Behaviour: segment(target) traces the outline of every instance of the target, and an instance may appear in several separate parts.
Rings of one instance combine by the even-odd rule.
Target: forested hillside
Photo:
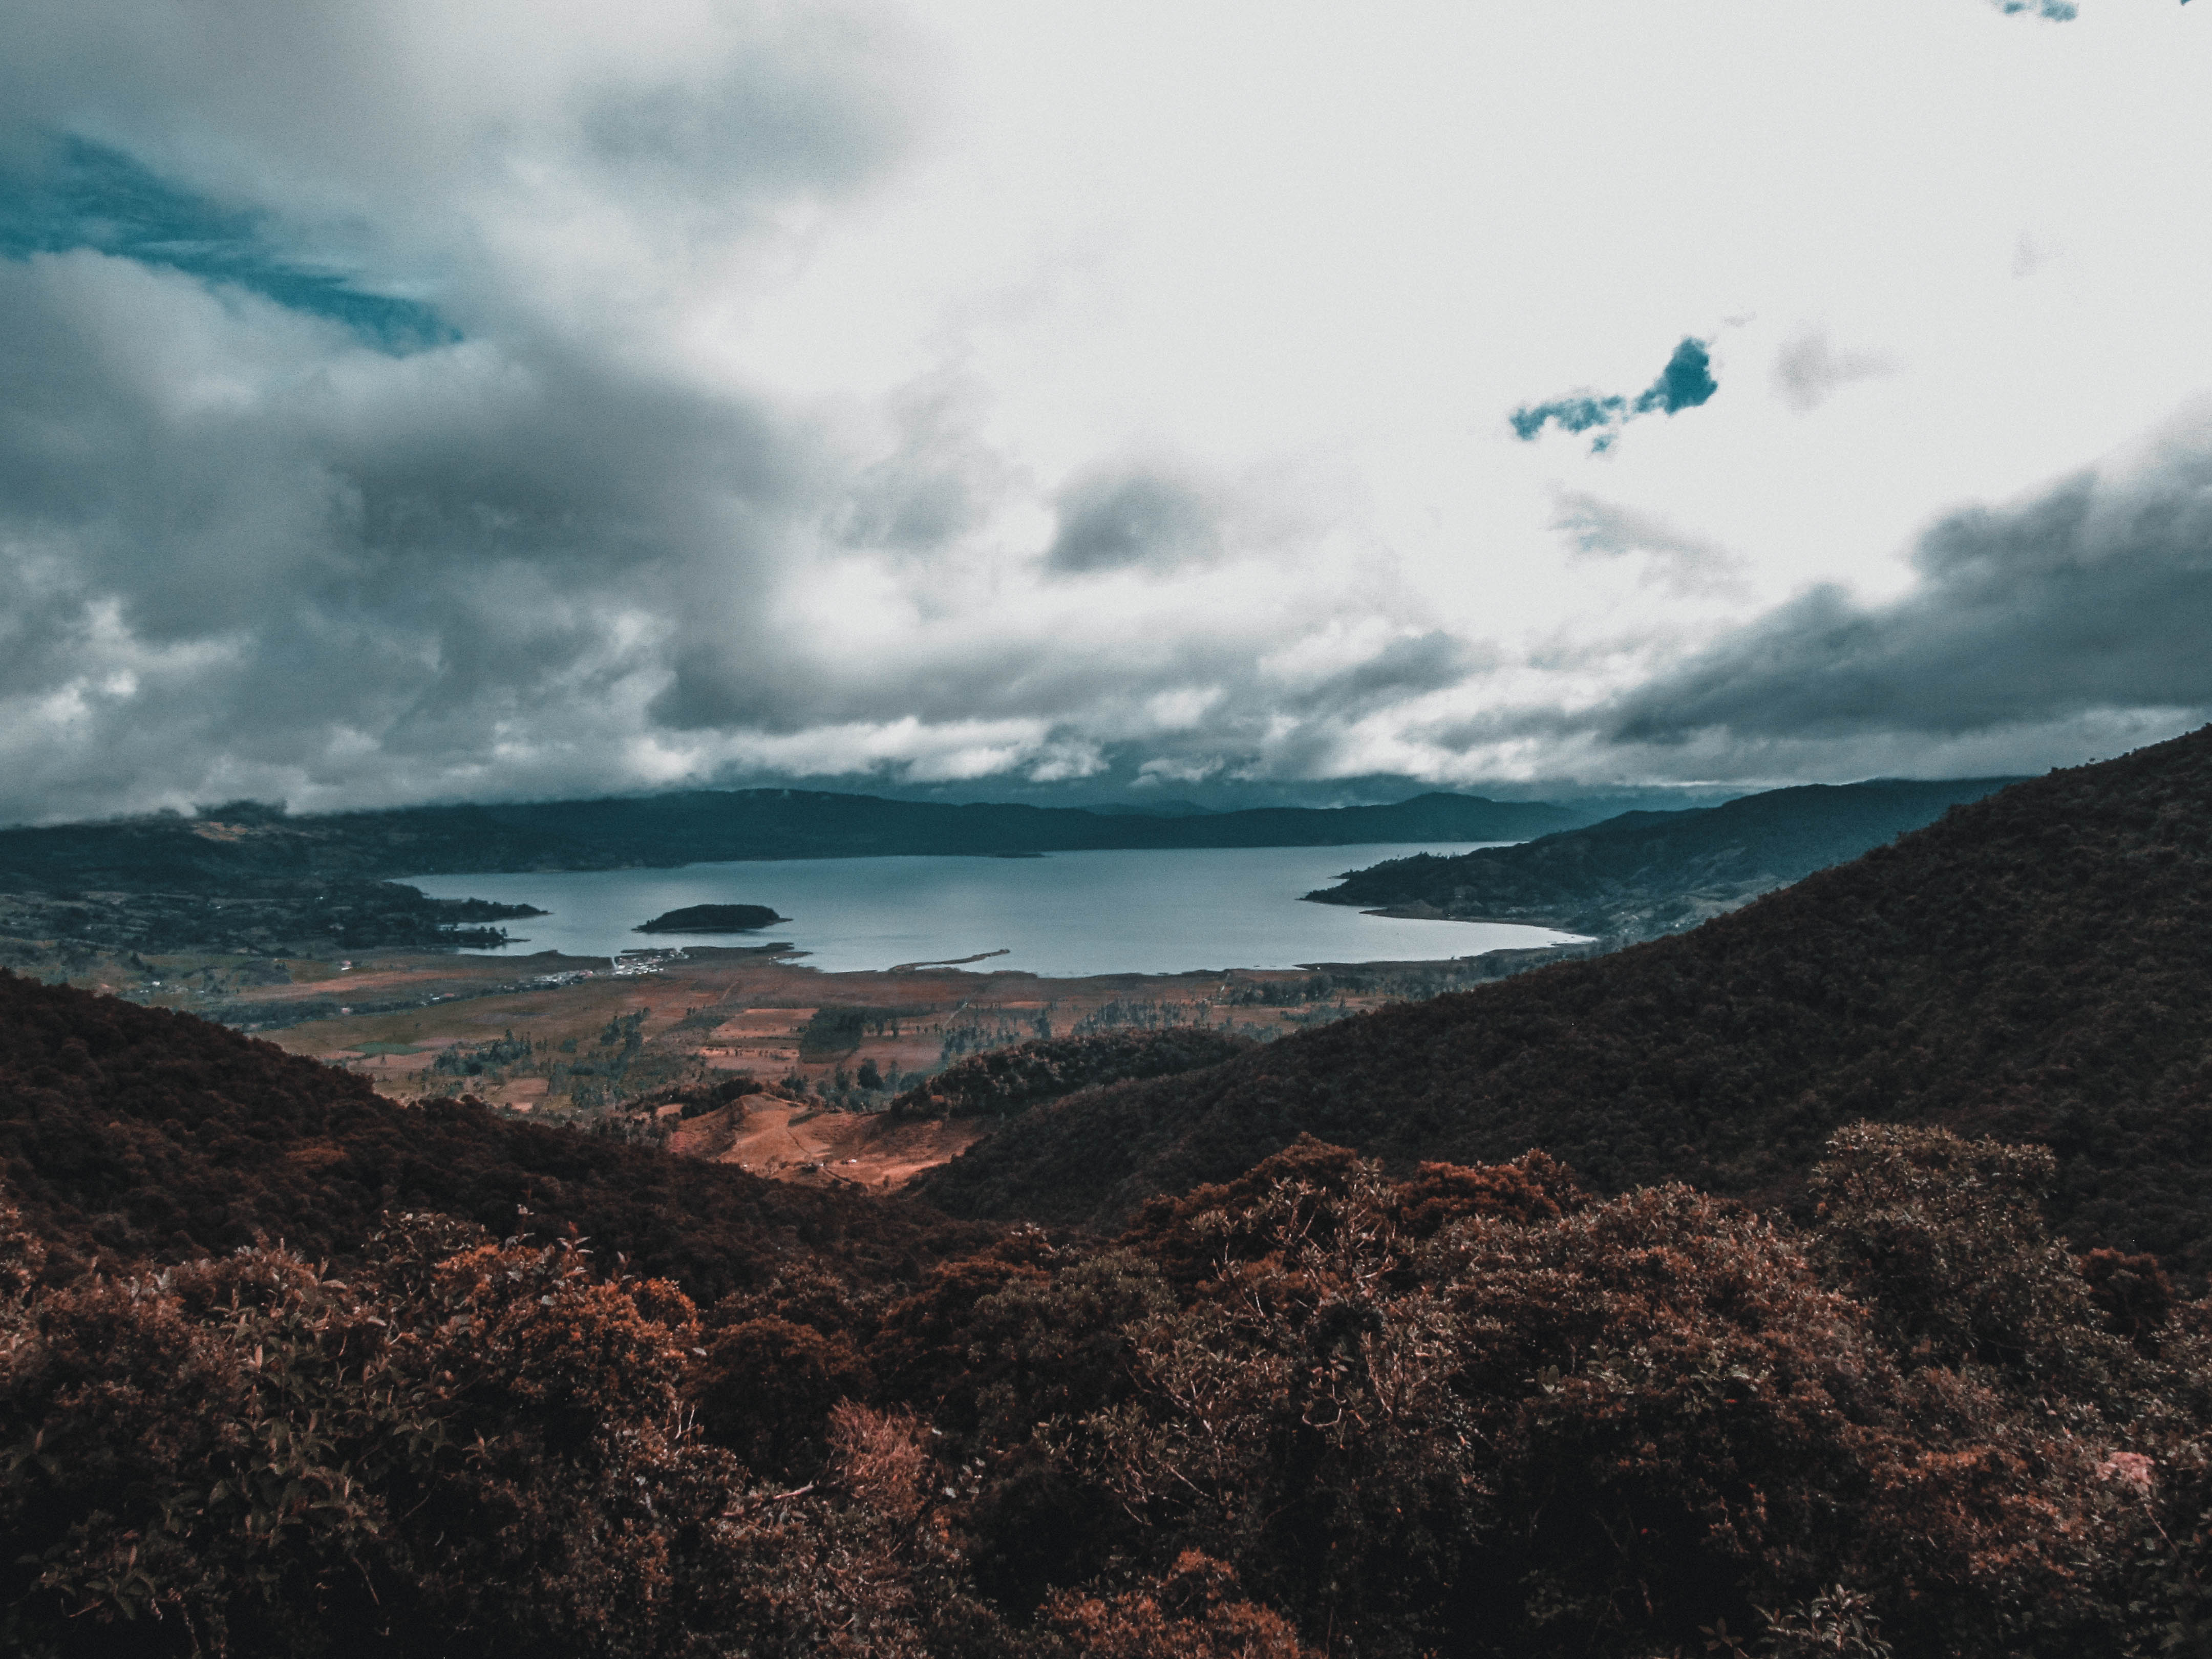
[[[1159,1030],[1115,1031],[1085,1036],[1038,1039],[967,1056],[894,1098],[890,1109],[893,1115],[1005,1116],[1088,1086],[1196,1070],[1256,1048],[1255,1041],[1199,1027],[1173,1026]]]
[[[2078,1261],[2050,1239],[2036,1206],[2049,1157],[1924,1130],[1839,1135],[1818,1176],[1820,1224],[1802,1233],[1678,1186],[1596,1200],[1541,1154],[1487,1170],[1427,1165],[1401,1182],[1311,1141],[1231,1182],[1156,1206],[1112,1249],[1016,1230],[903,1283],[848,1257],[774,1255],[732,1240],[739,1291],[708,1301],[696,1280],[640,1278],[560,1239],[506,1238],[441,1215],[391,1214],[337,1272],[268,1245],[152,1272],[67,1273],[0,1200],[0,1644],[43,1659],[1641,1659],[1675,1652],[2068,1659],[2202,1650],[2208,1600],[2212,1309],[2175,1305],[2154,1262],[2108,1254]]]
[[[1678,1178],[1723,1193],[1786,1202],[1836,1127],[1857,1118],[1928,1123],[2050,1144],[2059,1159],[2054,1213],[2078,1242],[2133,1243],[2201,1268],[2212,1265],[2212,728],[2130,756],[2017,785],[1889,845],[1680,936],[1330,1026],[1202,1073],[1085,1093],[1031,1111],[924,1182],[923,1194],[959,1213],[1112,1221],[1157,1194],[1228,1178],[1306,1132],[1396,1160],[1498,1161],[1541,1146],[1604,1190]]]
[[[697,1295],[719,1295],[791,1258],[815,1254],[866,1261],[874,1273],[908,1274],[974,1232],[908,1201],[783,1186],[726,1166],[672,1158],[609,1137],[528,1123],[455,1101],[403,1108],[376,1094],[367,1081],[197,1018],[0,973],[0,1181],[46,1243],[57,1275],[99,1261],[173,1261],[279,1240],[317,1260],[357,1251],[392,1211],[434,1210],[504,1233],[522,1226],[561,1235],[571,1228],[647,1272],[681,1276]]]
[[[2019,779],[1988,778],[1929,781],[1882,780],[1843,786],[1807,786],[1752,794],[1713,808],[1677,811],[1635,811],[1517,845],[1443,857],[1424,854],[1352,872],[1339,886],[1308,894],[1310,899],[1406,915],[1529,923],[1616,939],[1649,939],[1708,920],[1767,891],[1854,857],[1933,820],[1954,805],[1983,798]]]

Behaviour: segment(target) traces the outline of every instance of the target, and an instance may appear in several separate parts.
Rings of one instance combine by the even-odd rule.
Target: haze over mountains
[[[2212,1257],[2212,1142],[2190,1126],[2212,1109],[2212,1047],[2191,1012],[2212,996],[2212,845],[2199,830],[2212,790],[2212,728],[2115,761],[2051,775],[1955,808],[1937,823],[1680,936],[1321,1029],[1201,1073],[1080,1094],[1027,1112],[923,1184],[929,1199],[957,1213],[1111,1222],[1150,1196],[1231,1176],[1305,1132],[1398,1158],[1499,1159],[1540,1144],[1604,1188],[1670,1177],[1768,1199],[1786,1194],[1835,1125],[1858,1115],[1928,1121],[2051,1140],[2062,1157],[2061,1213],[2084,1239],[2135,1240],[2185,1261]],[[1754,797],[1735,817],[1802,828],[1802,803],[1834,798],[1922,811],[1982,784],[1784,793],[1785,813],[1761,817]],[[1729,818],[1725,809],[1680,817],[1684,830]],[[179,823],[152,830],[188,843],[207,839]]]
[[[992,803],[960,805],[793,790],[701,792],[572,802],[445,806],[297,817],[253,802],[107,823],[0,830],[0,959],[36,968],[61,940],[102,949],[163,950],[199,945],[262,953],[497,943],[501,921],[539,913],[530,905],[427,896],[389,878],[409,874],[664,867],[702,861],[916,854],[1009,855],[1077,850],[1349,845],[1413,842],[1529,842],[1529,846],[1380,865],[1313,897],[1406,915],[1537,921],[1617,941],[1668,931],[1865,848],[2002,781],[1899,781],[1771,792],[1715,809],[1626,814],[1577,830],[1593,803],[1504,802],[1433,792],[1387,805],[1155,814]]]

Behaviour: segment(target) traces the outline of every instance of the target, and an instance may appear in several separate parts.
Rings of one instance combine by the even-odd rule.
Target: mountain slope
[[[1531,923],[1601,936],[1648,939],[1695,924],[1934,821],[1951,806],[1982,799],[2020,778],[1928,781],[1881,780],[1845,786],[1809,786],[1765,792],[1705,810],[1633,812],[1520,844],[1447,857],[1421,854],[1352,872],[1338,887],[1305,895],[1313,901],[1382,909],[1386,914]]]
[[[1755,1199],[1786,1199],[1833,1128],[1857,1117],[1922,1121],[2051,1144],[2060,1160],[2055,1217],[2081,1243],[2140,1243],[2198,1267],[2212,1266],[2212,728],[2109,763],[2053,774],[1954,811],[1939,823],[1682,935],[1330,1026],[1199,1073],[1082,1094],[1032,1111],[921,1183],[921,1194],[959,1213],[1112,1222],[1152,1196],[1229,1177],[1305,1132],[1391,1158],[1496,1161],[1540,1146],[1606,1189],[1677,1177]]]
[[[811,1252],[861,1261],[897,1277],[969,1232],[904,1200],[786,1187],[736,1170],[565,1128],[514,1121],[466,1103],[398,1107],[355,1078],[199,1019],[0,973],[0,1184],[68,1271],[89,1261],[178,1260],[232,1249],[264,1235],[319,1258],[356,1249],[389,1211],[434,1210],[480,1222],[496,1234],[575,1229],[647,1271],[671,1274],[706,1300],[768,1273],[780,1259]]]

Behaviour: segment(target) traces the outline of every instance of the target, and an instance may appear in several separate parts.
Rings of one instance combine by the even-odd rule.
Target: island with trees
[[[718,933],[752,931],[791,920],[769,907],[752,904],[697,904],[667,911],[633,930],[642,933]]]

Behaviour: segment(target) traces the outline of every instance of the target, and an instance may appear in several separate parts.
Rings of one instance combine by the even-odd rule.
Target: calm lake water
[[[1167,973],[1236,967],[1285,968],[1318,961],[1430,960],[1563,942],[1574,936],[1528,926],[1373,918],[1350,908],[1301,902],[1299,894],[1330,884],[1341,872],[1421,851],[1449,854],[1498,842],[1290,848],[1090,851],[1017,859],[926,856],[696,864],[673,869],[404,878],[428,895],[532,903],[552,914],[504,923],[516,939],[498,955],[548,951],[601,957],[641,947],[791,941],[807,953],[806,964],[833,971],[864,970],[1004,951],[976,969],[1012,969],[1060,977],[1121,972]],[[769,905],[791,921],[750,935],[640,935],[635,927],[665,911],[702,902]]]

